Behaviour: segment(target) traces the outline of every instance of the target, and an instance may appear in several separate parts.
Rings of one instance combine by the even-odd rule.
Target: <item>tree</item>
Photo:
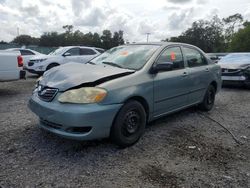
[[[2,40],[1,42],[0,40],[0,44],[7,44],[7,42],[6,42]]]
[[[242,26],[243,18],[241,14],[237,13],[237,14],[232,15],[226,18],[224,18],[222,19],[224,23],[225,29],[225,35],[226,43],[230,43],[233,36],[238,29]]]
[[[61,34],[56,33],[58,32],[46,32],[41,36],[40,40],[40,44],[38,45],[42,46],[53,47],[62,46],[64,44],[63,35]]]
[[[120,45],[123,45],[124,43],[123,35],[123,31],[119,30],[121,31],[115,32],[114,31],[112,42],[112,47]]]
[[[102,43],[102,47],[105,49],[110,49],[112,46],[112,32],[111,34],[110,30],[104,30],[101,37]]]
[[[229,50],[233,52],[249,52],[250,50],[250,24],[246,24],[246,27],[242,29],[241,29],[234,35],[230,44]]]
[[[193,23],[191,27],[189,28],[179,36],[177,37],[172,37],[166,41],[177,42],[182,42],[192,44],[199,47],[206,52],[220,52],[225,50],[224,47],[224,43],[223,30],[221,20],[217,17],[219,16],[215,16],[209,21],[205,20],[201,20],[194,22]]]
[[[65,29],[65,33],[70,34],[68,33],[72,33],[73,29],[73,25],[65,25],[61,28]]]
[[[19,44],[20,45],[38,45],[39,43],[39,38],[35,38],[30,36],[31,35],[21,35],[17,36],[16,38],[13,38],[15,39],[11,42]]]

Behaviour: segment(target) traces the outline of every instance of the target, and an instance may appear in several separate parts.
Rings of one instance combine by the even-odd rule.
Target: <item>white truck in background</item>
[[[22,79],[25,79],[25,75],[26,73],[23,69],[23,59],[19,52],[13,52],[2,50],[0,50],[0,82],[11,81]]]

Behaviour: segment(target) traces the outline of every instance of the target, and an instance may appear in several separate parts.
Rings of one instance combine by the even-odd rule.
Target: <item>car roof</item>
[[[157,45],[162,46],[177,45],[183,45],[192,47],[197,48],[199,48],[195,46],[190,44],[185,43],[173,42],[140,42],[136,43],[132,43],[127,45]]]
[[[67,49],[72,48],[84,48],[95,49],[95,47],[83,46],[62,46],[64,47],[60,47],[58,48],[63,48]]]

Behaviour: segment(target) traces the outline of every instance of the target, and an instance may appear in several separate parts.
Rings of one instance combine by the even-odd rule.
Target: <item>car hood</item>
[[[107,65],[99,65],[83,64],[75,63],[71,62],[73,63],[69,63],[56,67],[55,67],[44,73],[44,75],[40,81],[39,84],[40,84],[48,87],[60,89],[58,90],[63,91],[73,88],[83,86],[86,84],[93,86],[97,85],[109,80],[113,79],[130,74],[136,71],[132,70],[126,69],[123,69],[114,67]]]
[[[222,67],[220,68],[227,69],[244,69],[248,67],[250,67],[250,63],[241,63],[243,64],[239,63],[235,64],[229,63],[220,63],[218,64]]]

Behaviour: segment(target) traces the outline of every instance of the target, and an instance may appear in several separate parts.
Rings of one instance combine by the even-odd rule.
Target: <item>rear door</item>
[[[190,82],[189,78],[188,73],[184,65],[184,60],[182,52],[180,46],[173,46],[165,49],[160,55],[156,62],[156,63],[173,62],[173,70],[167,71],[159,72],[155,75],[154,82],[154,116],[156,117],[164,114],[178,109],[187,105],[188,103],[188,91],[190,86]]]
[[[86,63],[92,59],[99,54],[99,52],[98,54],[95,50],[88,48],[81,48],[80,51],[80,62],[82,63]]]
[[[195,48],[184,46],[182,48],[188,68],[189,77],[191,81],[191,84],[189,90],[189,94],[188,99],[190,104],[201,102],[203,98],[210,80],[210,71],[207,60],[201,52]]]

